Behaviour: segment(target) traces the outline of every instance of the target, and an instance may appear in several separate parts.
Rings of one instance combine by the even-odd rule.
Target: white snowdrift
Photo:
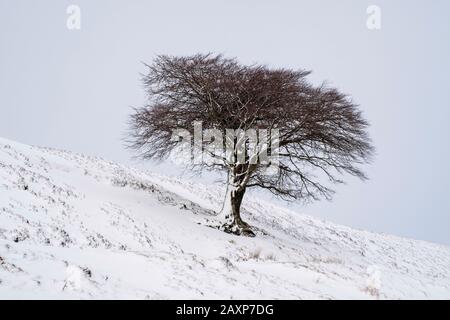
[[[406,299],[450,298],[450,248],[437,244],[356,230],[311,218],[249,196],[245,198],[243,217],[252,225],[257,227],[257,238],[236,237],[209,227],[214,221],[214,210],[220,209],[223,196],[222,189],[135,170],[99,159],[63,151],[27,146],[0,138],[0,298],[58,298],[185,299],[267,299],[276,298],[299,299]]]

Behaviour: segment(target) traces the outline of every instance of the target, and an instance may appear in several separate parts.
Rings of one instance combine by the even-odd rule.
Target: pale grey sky
[[[301,208],[302,212],[354,227],[450,244],[450,171],[449,122],[450,114],[450,2],[444,0],[422,1],[270,1],[204,0],[200,1],[76,0],[67,1],[55,0],[0,0],[0,136],[26,143],[67,149],[131,164],[130,151],[123,149],[122,140],[131,106],[140,106],[145,101],[138,74],[145,71],[140,61],[150,62],[156,53],[182,55],[200,52],[214,52],[236,57],[245,63],[259,62],[274,66],[312,69],[313,73],[310,79],[317,83],[324,80],[353,96],[372,125],[371,132],[378,154],[368,170],[371,180],[365,183],[352,180],[346,185],[339,187],[333,202],[322,202]],[[366,26],[366,8],[373,3],[381,8],[381,30],[369,30]],[[81,8],[81,30],[68,30],[66,9],[71,3]]]

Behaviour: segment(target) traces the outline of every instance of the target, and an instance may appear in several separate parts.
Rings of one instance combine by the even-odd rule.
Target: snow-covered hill
[[[208,226],[214,224],[214,212],[220,209],[224,191],[218,187],[202,185],[121,166],[104,160],[73,153],[29,146],[0,138],[0,298],[138,298],[159,299],[172,298],[249,299],[256,298],[319,299],[450,298],[450,248],[442,245],[357,230],[314,219],[250,196],[245,198],[243,217],[258,230],[255,238],[240,237],[224,233]]]

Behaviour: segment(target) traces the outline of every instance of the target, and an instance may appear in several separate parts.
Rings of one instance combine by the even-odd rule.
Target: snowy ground
[[[257,238],[238,237],[207,227],[215,222],[214,212],[220,209],[224,194],[222,188],[203,185],[128,168],[100,159],[62,151],[27,146],[0,138],[0,298],[51,298],[192,299],[267,299],[276,298],[299,299],[406,299],[450,298],[450,248],[442,245],[357,230],[315,219],[249,196],[244,199],[243,217],[257,229]]]

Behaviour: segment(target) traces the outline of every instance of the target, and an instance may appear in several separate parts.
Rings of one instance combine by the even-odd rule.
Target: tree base
[[[225,223],[221,226],[221,228],[224,232],[241,236],[255,237],[256,236],[254,232],[252,231],[250,226],[246,223],[242,221],[240,223],[236,223],[235,221],[231,222]]]

